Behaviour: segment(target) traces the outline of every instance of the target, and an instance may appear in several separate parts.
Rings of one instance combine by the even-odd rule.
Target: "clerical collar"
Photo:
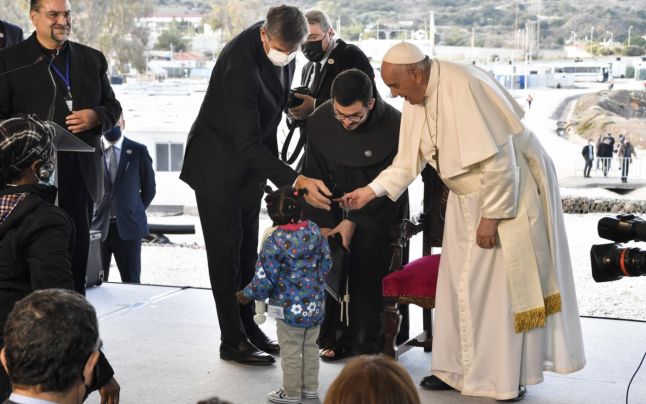
[[[46,55],[51,58],[52,55],[58,55],[63,54],[67,51],[68,47],[68,41],[65,41],[61,48],[57,49],[50,49],[46,48],[39,42],[37,38],[36,39],[38,44],[42,52]]]

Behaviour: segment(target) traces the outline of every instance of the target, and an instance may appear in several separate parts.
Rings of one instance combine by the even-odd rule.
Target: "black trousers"
[[[221,334],[221,342],[236,345],[249,336],[258,335],[261,331],[253,320],[253,304],[239,305],[234,294],[248,284],[254,276],[257,254],[259,227],[259,219],[262,191],[258,187],[257,196],[241,202],[225,196],[216,200],[196,192],[196,199],[206,247],[210,281],[216,307]]]
[[[74,284],[74,290],[85,296],[85,286],[88,256],[89,246],[89,232],[91,220],[93,212],[93,202],[86,188],[84,180],[81,174],[81,168],[77,158],[68,153],[59,153],[58,173],[59,177],[59,186],[58,203],[61,208],[66,211],[73,221],[75,228],[75,246],[72,258],[72,269]]]
[[[388,271],[391,255],[390,241],[386,236],[384,231],[375,224],[369,223],[358,223],[350,245],[350,255],[349,284],[350,292],[349,315],[349,326],[340,319],[340,305],[330,295],[326,294],[325,318],[321,326],[319,344],[320,348],[342,348],[360,354],[372,354],[381,352],[383,345],[383,313],[382,280]],[[408,307],[399,307],[403,317],[398,341],[408,340]]]
[[[141,265],[141,239],[127,240],[122,240],[119,235],[116,222],[110,221],[107,239],[101,243],[102,267],[104,271],[104,280],[108,282],[109,271],[112,255],[114,255],[121,278],[122,282],[129,283],[140,283]]]
[[[590,176],[590,172],[593,164],[593,159],[587,159],[586,157],[585,162],[584,173],[584,177],[588,177]]]

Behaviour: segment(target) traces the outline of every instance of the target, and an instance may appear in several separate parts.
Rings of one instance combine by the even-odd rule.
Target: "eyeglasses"
[[[65,20],[67,20],[71,19],[71,11],[67,10],[69,11],[61,11],[63,12],[55,11],[49,11],[44,13],[47,17],[49,19],[53,21],[54,21],[58,20],[61,15],[63,16]],[[37,12],[41,13],[40,11]]]
[[[333,114],[336,119],[340,121],[342,121],[346,119],[353,123],[357,123],[362,121],[361,120],[365,117],[368,112],[367,108],[361,116],[347,115],[342,114],[337,112],[336,109],[333,109]]]

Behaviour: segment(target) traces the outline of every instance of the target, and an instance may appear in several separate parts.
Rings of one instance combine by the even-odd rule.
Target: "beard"
[[[64,25],[55,25],[51,27],[50,35],[51,39],[55,41],[60,44],[61,44],[68,40],[71,29],[71,24],[63,26]]]

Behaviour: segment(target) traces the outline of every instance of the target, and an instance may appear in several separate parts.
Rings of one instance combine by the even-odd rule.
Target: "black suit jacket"
[[[590,159],[594,159],[594,151],[591,154],[589,148],[590,149],[591,147],[593,151],[594,149],[594,146],[590,145],[585,145],[582,149],[582,154],[583,158],[587,160]],[[590,156],[590,153],[592,156],[593,157],[588,157]]]
[[[335,47],[330,54],[325,65],[321,67],[321,76],[313,92],[316,99],[316,107],[320,106],[326,101],[331,98],[331,86],[333,81],[339,73],[352,68],[356,68],[362,71],[368,75],[373,83],[373,91],[376,97],[376,88],[374,85],[374,71],[366,55],[356,46],[345,42],[339,38]],[[315,63],[309,62],[303,67],[302,74],[301,85],[306,86],[309,82],[315,68]]]
[[[112,128],[121,113],[121,107],[112,90],[106,72],[108,63],[101,52],[92,48],[69,41],[71,89],[74,103],[73,110],[93,109],[98,113],[101,123],[98,127],[76,134],[84,142],[95,148],[95,153],[76,153],[80,166],[84,184],[69,184],[72,180],[59,177],[60,187],[85,186],[93,201],[99,200],[103,192],[103,172],[102,153],[99,141],[102,133]],[[25,114],[29,113],[38,115],[42,119],[46,119],[54,91],[47,69],[47,62],[42,62],[28,68],[0,77],[0,119],[6,119],[21,113]],[[35,34],[16,45],[0,51],[0,73],[31,64],[43,55]],[[65,118],[69,113],[64,100],[64,89],[58,86],[53,120],[66,129]]]
[[[101,230],[102,240],[106,240],[108,233],[112,205],[116,210],[116,223],[120,240],[131,240],[140,239],[149,234],[146,212],[156,193],[156,187],[152,161],[146,146],[124,137],[116,176],[114,184],[110,182],[108,168],[105,167],[104,183],[105,191],[101,200],[96,204],[92,224],[92,229]]]
[[[225,197],[243,201],[256,199],[260,193],[258,184],[268,179],[278,186],[288,185],[295,181],[297,173],[278,159],[276,132],[286,103],[286,95],[293,77],[295,61],[283,68],[285,87],[282,86],[275,68],[264,52],[259,31],[262,23],[256,23],[238,35],[227,44],[219,56],[211,76],[208,89],[198,115],[188,135],[187,146],[180,178],[196,191],[212,199]]]
[[[23,41],[23,32],[21,28],[15,25],[5,21],[0,20],[0,33],[4,33],[4,48],[9,47]]]

